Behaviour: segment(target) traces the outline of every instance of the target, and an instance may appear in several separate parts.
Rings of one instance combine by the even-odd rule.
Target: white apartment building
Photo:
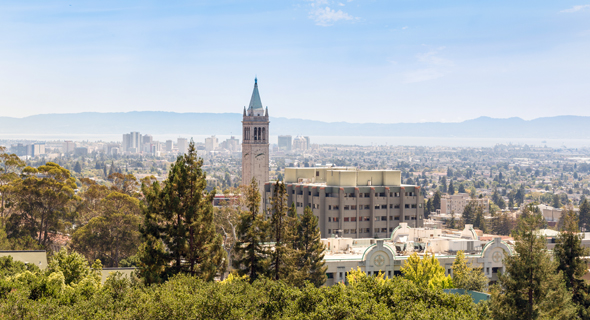
[[[452,214],[450,213],[458,214],[462,214],[466,205],[471,201],[475,201],[478,205],[483,207],[484,213],[489,213],[489,198],[478,198],[472,199],[469,194],[465,193],[461,193],[453,195],[446,195],[441,198],[441,205],[440,214]]]

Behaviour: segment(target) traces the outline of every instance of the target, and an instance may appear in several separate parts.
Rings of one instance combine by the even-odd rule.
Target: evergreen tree
[[[447,180],[445,176],[443,176],[441,180],[440,191],[446,193],[447,191]]]
[[[274,187],[272,199],[272,209],[269,228],[270,234],[270,241],[274,241],[274,248],[270,254],[270,268],[269,270],[271,278],[277,280],[286,278],[293,271],[294,263],[294,252],[292,246],[293,235],[290,233],[295,231],[289,229],[290,225],[288,211],[294,212],[290,215],[296,216],[296,210],[288,210],[287,201],[287,193],[284,183],[277,181]]]
[[[559,195],[555,194],[553,196],[552,206],[555,208],[560,208],[561,206]]]
[[[580,229],[582,229],[586,231],[590,231],[590,204],[589,204],[587,199],[584,199],[579,208],[579,225]]]
[[[478,207],[477,202],[473,201],[469,201],[469,202],[465,207],[462,214],[462,223],[463,225],[468,224],[474,224],[475,219],[477,212]]]
[[[147,204],[143,206],[144,220],[144,226],[141,230],[144,240],[152,246],[143,247],[149,251],[141,253],[142,258],[152,260],[145,255],[160,255],[165,264],[161,270],[160,280],[175,274],[185,273],[211,281],[215,276],[224,273],[226,262],[226,253],[222,246],[222,238],[216,231],[214,220],[213,200],[215,195],[215,190],[210,193],[206,191],[206,173],[202,170],[203,160],[198,158],[194,144],[191,139],[187,153],[179,156],[170,170],[168,177],[162,186],[156,181],[150,186],[145,184],[141,187]],[[153,247],[153,242],[159,240],[165,245],[166,251],[160,251],[161,247]],[[147,265],[146,261],[141,261]]]
[[[525,212],[519,220],[518,228],[512,233],[515,240],[514,250],[516,254],[505,257],[504,262],[506,272],[499,276],[499,286],[492,291],[492,301],[491,308],[495,319],[569,319],[574,318],[576,311],[571,299],[571,293],[566,289],[561,272],[556,272],[557,264],[551,258],[546,249],[546,240],[541,236],[537,236],[536,231],[542,223],[542,216]],[[530,207],[526,207],[524,211],[529,211]]]
[[[237,233],[238,240],[234,248],[233,267],[238,270],[239,275],[248,275],[250,282],[253,282],[265,273],[267,269],[267,257],[268,253],[263,243],[268,239],[266,235],[267,231],[266,224],[261,214],[259,214],[260,201],[261,197],[258,191],[258,185],[254,177],[249,187],[246,188],[246,206],[247,210],[241,213]]]
[[[448,194],[450,195],[454,195],[455,191],[453,184],[453,181],[451,180],[448,187]]]
[[[476,208],[474,222],[474,227],[477,228],[485,233],[488,231],[484,215],[484,212],[482,206],[477,205]]]
[[[458,226],[456,225],[457,223],[455,217],[455,215],[453,211],[451,214],[451,218],[449,222],[449,227],[450,229],[454,229]]]
[[[433,205],[433,199],[431,198],[429,198],[426,203],[425,207],[424,218],[427,220],[430,214],[430,213],[435,211]]]
[[[82,171],[82,167],[79,161],[77,161],[74,167],[74,171],[77,173],[81,173]]]
[[[326,273],[327,268],[324,261],[324,252],[325,248],[321,241],[321,235],[319,230],[317,217],[313,215],[311,207],[306,207],[297,228],[297,236],[296,240],[297,254],[297,266],[298,270],[302,275],[301,280],[307,280],[317,287],[323,286],[327,278]]]
[[[433,198],[433,205],[434,211],[441,209],[441,192],[438,190],[437,190],[434,195]]]
[[[585,274],[587,270],[587,263],[581,258],[589,255],[588,250],[582,246],[582,239],[578,232],[578,220],[576,214],[569,209],[564,216],[564,226],[558,237],[553,253],[558,265],[557,269],[563,273],[567,288],[572,291],[574,303],[578,304],[578,314],[581,319],[590,319],[590,285],[586,284],[582,278]]]
[[[460,183],[458,188],[458,192],[461,193],[466,193],[466,191],[463,183]]]
[[[103,173],[106,179],[107,175],[108,177],[106,166],[105,164],[103,167]]]

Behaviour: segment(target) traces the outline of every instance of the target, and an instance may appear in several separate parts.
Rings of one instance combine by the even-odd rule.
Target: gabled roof
[[[249,106],[249,109],[254,109],[252,110],[259,109],[263,109],[258,89],[257,80],[257,78],[255,78],[255,83],[251,99]]]

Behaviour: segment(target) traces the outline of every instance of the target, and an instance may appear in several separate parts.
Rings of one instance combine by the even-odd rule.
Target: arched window
[[[258,134],[257,127],[254,127],[254,139],[255,141],[258,140]]]
[[[264,126],[262,129],[262,140],[265,141],[266,141],[266,134]]]
[[[243,139],[246,140],[247,140],[247,136],[246,131],[247,133],[247,128],[244,128]]]
[[[262,128],[258,127],[258,135],[259,139],[257,140],[262,140],[261,129]]]

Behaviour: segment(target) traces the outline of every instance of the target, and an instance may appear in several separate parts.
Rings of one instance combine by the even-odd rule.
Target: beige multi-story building
[[[452,214],[450,213],[458,214],[462,214],[465,208],[469,202],[474,201],[483,208],[484,213],[489,213],[489,198],[476,198],[472,199],[467,193],[458,193],[460,194],[442,196],[441,201],[441,207],[440,214]]]
[[[248,109],[244,108],[242,126],[243,124],[242,137],[242,184],[249,185],[252,179],[255,178],[259,186],[259,192],[263,194],[264,185],[269,179],[269,123],[268,108],[264,109],[262,105],[258,89],[257,79],[255,79],[254,88]]]
[[[312,168],[285,168],[285,176],[284,180],[288,194],[288,205],[295,203],[298,214],[303,214],[304,208],[309,206],[318,220],[322,237],[328,237],[332,235],[354,238],[376,238],[388,236],[400,223],[404,222],[413,227],[423,227],[423,220],[424,201],[421,195],[419,186],[401,184],[401,172],[396,170],[359,170],[355,168],[339,167],[316,167]],[[263,209],[270,214],[272,196],[275,184],[271,182],[265,184],[263,196]]]
[[[206,151],[215,151],[218,147],[218,138],[214,135],[210,137],[205,139],[205,147]]]

